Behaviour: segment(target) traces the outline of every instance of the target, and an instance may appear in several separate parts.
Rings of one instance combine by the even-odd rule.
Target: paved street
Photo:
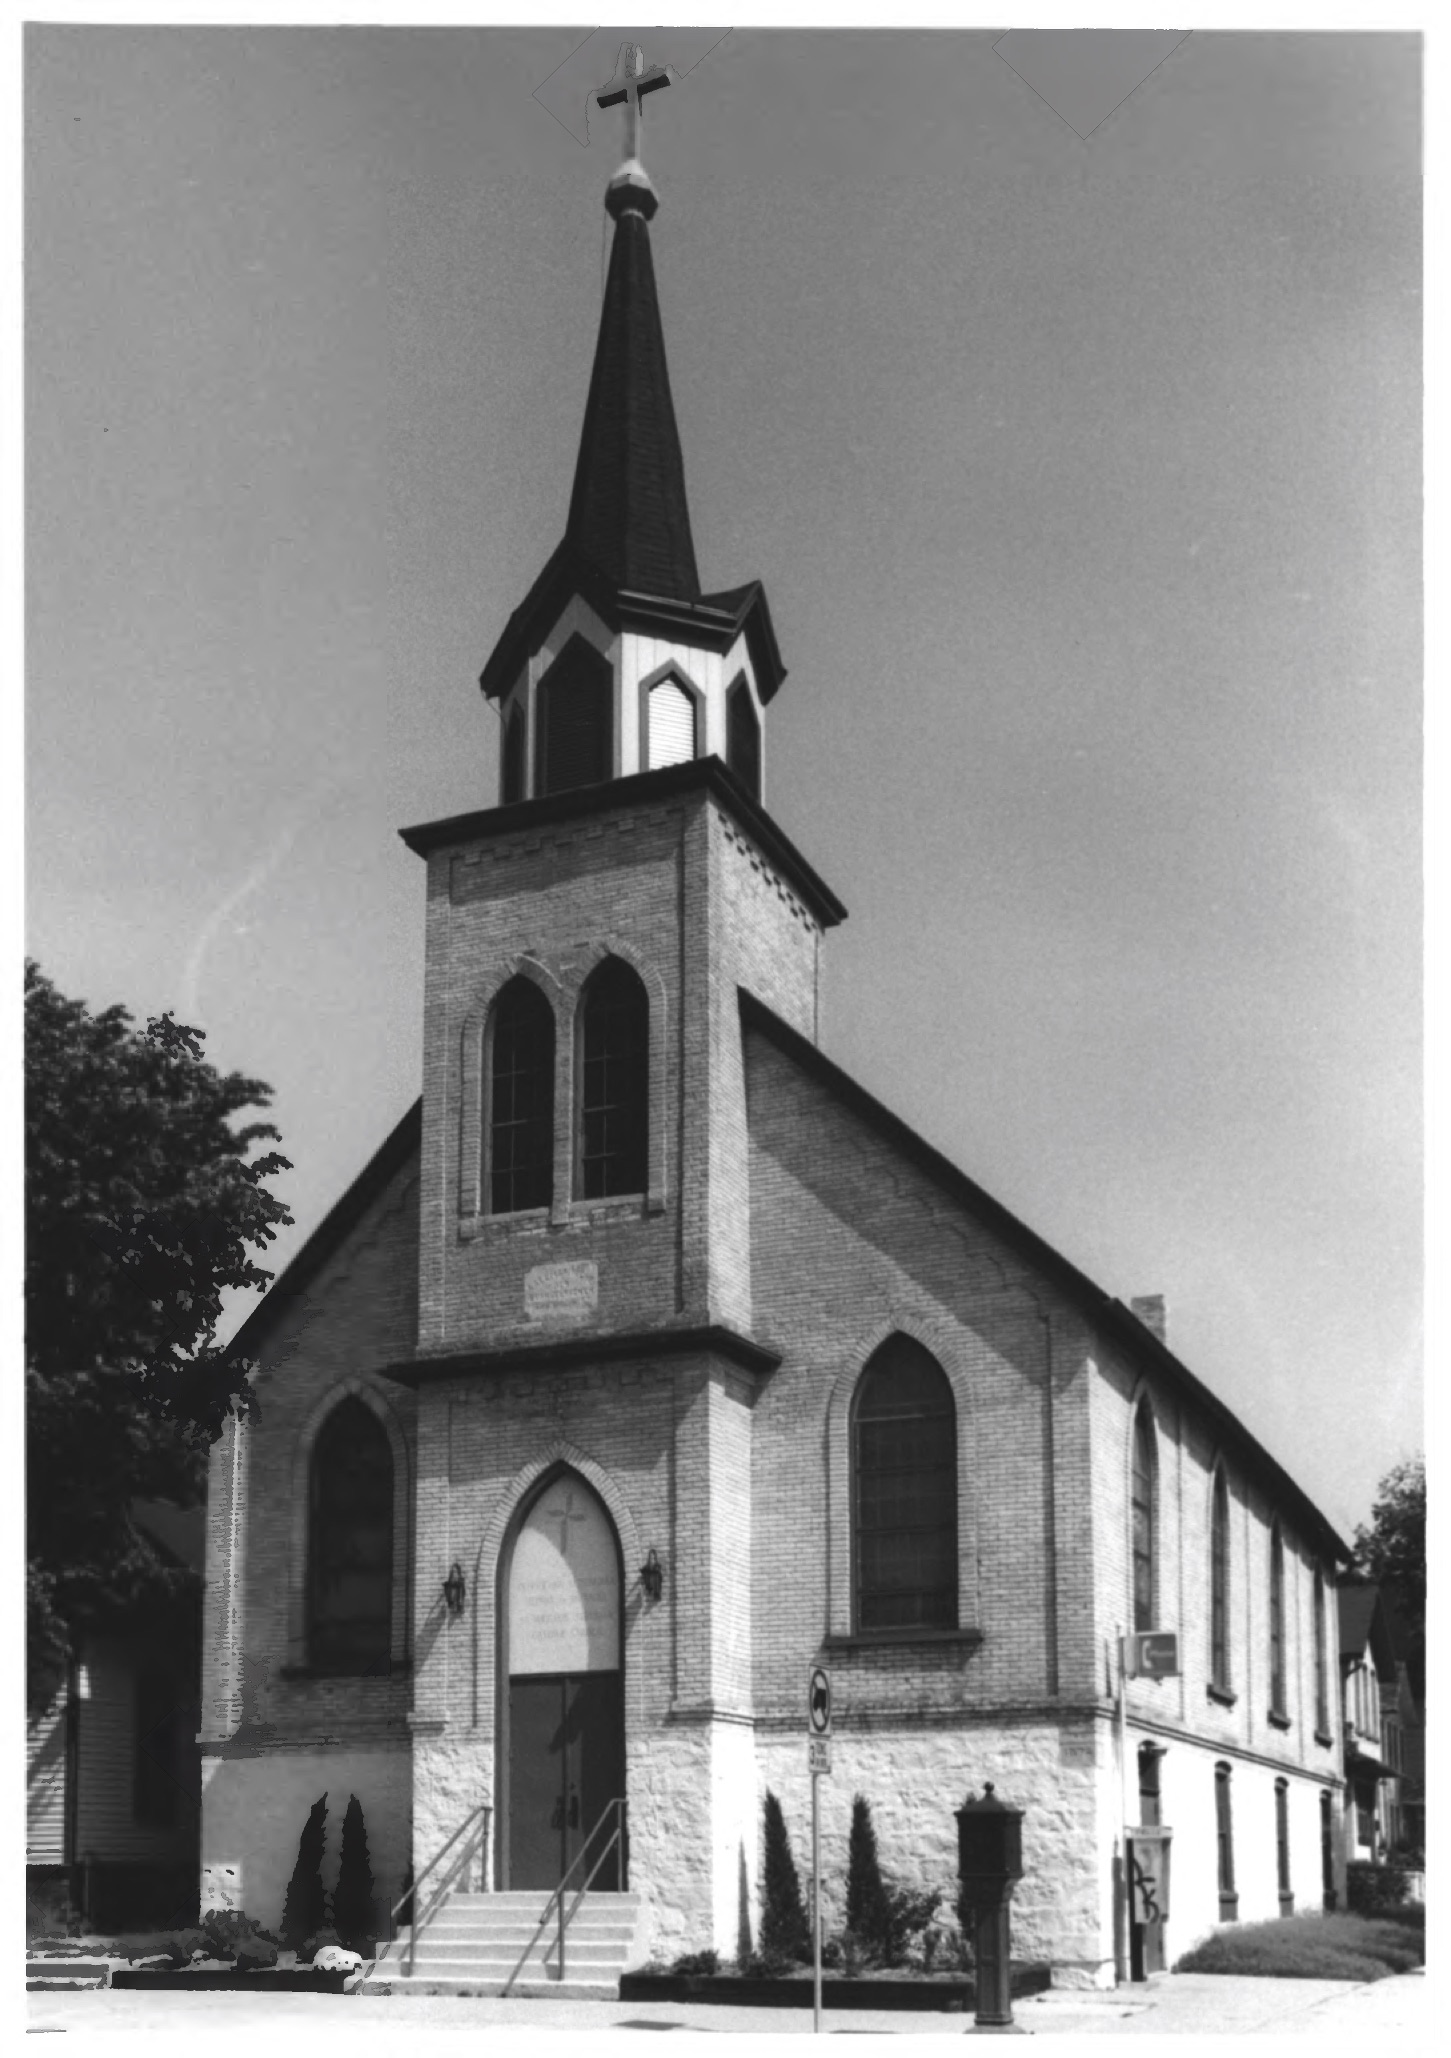
[[[28,1995],[30,2032],[232,2034],[314,2032],[320,2042],[409,2044],[419,2032],[488,2030],[531,2042],[539,2033],[680,2031],[715,2034],[811,2034],[810,2011],[645,2003],[517,2001],[424,1997],[363,2000],[345,1996],[93,1992]],[[1294,2034],[1363,2051],[1394,2035],[1400,2051],[1431,2048],[1430,1981],[1420,1972],[1359,1987],[1337,1982],[1224,1977],[1203,1974],[1163,1975],[1146,1987],[1110,1993],[1053,1992],[1018,2003],[1014,2016],[1023,2031],[1035,2034]],[[972,2031],[971,2019],[958,2015],[871,2011],[827,2011],[825,2027],[831,2034],[958,2035]]]

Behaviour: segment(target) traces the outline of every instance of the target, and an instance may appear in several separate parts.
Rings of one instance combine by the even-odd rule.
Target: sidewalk
[[[374,2044],[381,2039],[396,2047],[418,2033],[493,2030],[527,2043],[532,2033],[617,2032],[636,2045],[642,2031],[683,2031],[721,2035],[812,2034],[811,2012],[688,2004],[407,1997],[356,1999],[350,1996],[152,1993],[103,1991],[27,1995],[31,2032],[147,2032],[257,2036],[306,2029],[324,2043]],[[1367,1985],[1190,1974],[1163,1974],[1145,1986],[1100,1993],[1059,1989],[1015,2004],[1016,2025],[1031,2034],[1302,2034],[1362,2052],[1393,2035],[1401,2049],[1431,2048],[1430,1986],[1418,1971]],[[960,2035],[974,2030],[970,2015],[827,2010],[822,2027],[831,2034]]]

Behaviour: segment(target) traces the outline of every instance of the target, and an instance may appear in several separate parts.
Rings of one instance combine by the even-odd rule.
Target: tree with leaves
[[[760,1955],[766,1963],[796,1963],[811,1955],[811,1934],[782,1808],[775,1794],[768,1789],[764,1803],[764,1904],[760,1921]]]
[[[1385,1589],[1392,1616],[1403,1633],[1404,1647],[1401,1651],[1418,1701],[1425,1702],[1426,1486],[1424,1457],[1416,1456],[1397,1465],[1380,1481],[1369,1527],[1361,1524],[1356,1531],[1355,1550],[1358,1569]]]
[[[83,1631],[143,1619],[151,1629],[195,1617],[197,1576],[169,1563],[130,1518],[132,1501],[153,1498],[195,1507],[205,1491],[205,1453],[229,1417],[254,1411],[250,1363],[216,1347],[225,1289],[261,1290],[271,1278],[252,1258],[293,1218],[265,1183],[289,1161],[252,1147],[278,1137],[268,1121],[233,1123],[242,1110],[269,1106],[270,1088],[238,1073],[220,1074],[202,1055],[203,1034],[162,1014],[138,1033],[123,1006],[96,1013],[61,994],[31,960],[25,966],[27,1625],[30,1706],[47,1704]]]

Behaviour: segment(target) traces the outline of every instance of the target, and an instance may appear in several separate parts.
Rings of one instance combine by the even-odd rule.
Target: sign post
[[[1155,1891],[1158,1885],[1157,1870],[1149,1885],[1148,1900],[1143,1901],[1137,1888],[1136,1873],[1141,1861],[1135,1847],[1134,1826],[1130,1823],[1127,1721],[1127,1682],[1129,1678],[1161,1679],[1178,1675],[1179,1667],[1177,1633],[1162,1631],[1138,1631],[1118,1636],[1117,1720],[1121,1793],[1120,1859],[1122,1885],[1119,1914],[1114,1927],[1123,1931],[1116,1953],[1116,1978],[1119,1984],[1128,1982],[1132,1971],[1133,1927],[1147,1919],[1139,1914],[1140,1905],[1154,1904],[1156,1918],[1167,1912],[1159,1905]]]
[[[811,1779],[812,1829],[812,1948],[813,1970],[813,2032],[820,2034],[822,1997],[820,1819],[819,1789],[821,1776],[830,1774],[831,1694],[829,1673],[818,1665],[811,1670],[808,1688],[808,1767]]]

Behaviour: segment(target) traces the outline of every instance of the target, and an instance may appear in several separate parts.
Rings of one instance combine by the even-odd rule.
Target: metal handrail
[[[413,1903],[404,1975],[411,1977],[417,1941],[450,1894],[459,1874],[481,1848],[486,1848],[493,1810],[491,1803],[481,1803],[470,1811],[412,1885],[406,1888],[390,1912],[390,1929],[396,1929],[397,1917],[410,1899]],[[457,1842],[479,1817],[478,1828],[465,1844],[434,1891],[423,1914],[419,1914],[418,1891]],[[364,1984],[377,1963],[376,1958],[364,1976]]]
[[[582,1900],[611,1850],[618,1846],[624,1860],[625,1802],[624,1797],[616,1797],[608,1803],[549,1899],[536,1927],[501,1991],[507,1997],[554,1912],[559,1916],[558,1947],[558,1979],[563,1982],[565,1974],[565,1933]],[[615,1827],[583,1883],[576,1892],[573,1905],[566,1916],[564,1910],[564,1898],[571,1876],[588,1856],[591,1846],[612,1812],[616,1813]]]

